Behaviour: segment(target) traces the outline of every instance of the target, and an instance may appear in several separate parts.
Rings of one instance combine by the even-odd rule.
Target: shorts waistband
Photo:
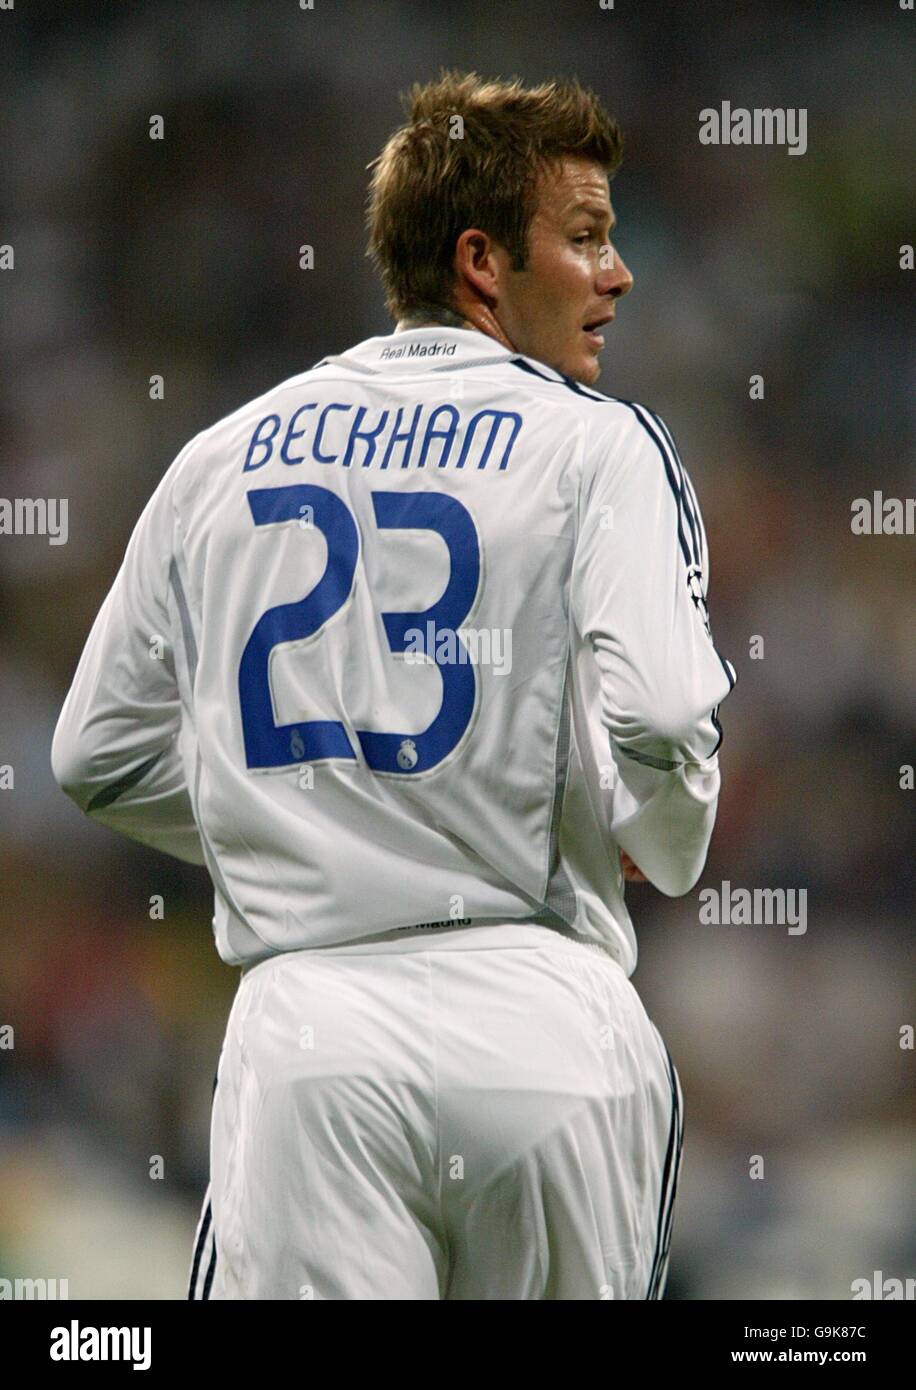
[[[610,946],[584,937],[571,929],[528,922],[490,922],[464,923],[454,925],[434,924],[397,929],[359,940],[278,953],[243,967],[243,977],[264,964],[289,956],[339,956],[403,953],[422,951],[534,948],[570,948],[575,954],[584,949],[620,966]]]

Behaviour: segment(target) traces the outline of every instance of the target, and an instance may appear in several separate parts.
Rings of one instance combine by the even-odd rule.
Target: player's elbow
[[[692,892],[704,870],[715,823],[720,782],[719,767],[714,760],[705,764],[684,765],[669,773],[648,770],[637,764],[620,769],[622,782],[634,795],[638,808],[635,814],[615,828],[615,838],[620,846],[657,890],[667,897],[680,897]]]
[[[664,895],[672,898],[681,897],[691,892],[701,877],[705,863],[705,853],[700,860],[690,863],[663,866],[653,875],[646,875],[655,888]]]
[[[666,846],[660,843],[647,846],[638,858],[628,850],[627,852],[652,886],[664,895],[672,898],[681,897],[691,892],[701,877],[705,865],[710,835],[705,835],[700,843],[689,846],[682,844],[676,847]]]
[[[75,764],[65,755],[55,755],[52,750],[51,766],[54,778],[63,793],[79,804],[80,776]]]
[[[52,743],[51,752],[51,769],[56,782],[64,793],[84,809],[82,802],[82,793],[88,779],[88,771],[85,756],[78,743],[62,725],[58,724]]]

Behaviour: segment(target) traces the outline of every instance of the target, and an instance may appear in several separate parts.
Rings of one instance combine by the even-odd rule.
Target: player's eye
[[[574,242],[580,243],[592,240],[592,233],[588,232],[584,232],[577,235],[573,238]]]

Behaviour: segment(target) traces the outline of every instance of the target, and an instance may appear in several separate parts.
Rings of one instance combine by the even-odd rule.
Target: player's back
[[[138,521],[119,574],[92,628],[55,732],[51,761],[58,781],[88,813],[145,843],[209,867],[215,888],[217,946],[226,961],[252,962],[274,953],[420,929],[529,921],[605,945],[629,974],[636,965],[635,939],[622,894],[621,849],[661,891],[676,895],[690,890],[703,868],[719,794],[717,707],[735,681],[712,643],[706,608],[708,565],[700,509],[669,432],[652,411],[586,389],[470,330],[423,328],[374,339],[285,382],[192,439],[173,463]]]
[[[549,912],[550,879],[557,866],[559,800],[566,759],[564,687],[569,659],[569,578],[576,536],[583,440],[573,396],[482,336],[468,331],[423,329],[372,340],[281,385],[193,440],[177,470],[173,496],[182,538],[172,577],[190,628],[189,686],[200,764],[191,774],[202,833],[229,911],[220,951],[229,959],[252,958],[262,950],[322,944],[428,922],[517,919]]]

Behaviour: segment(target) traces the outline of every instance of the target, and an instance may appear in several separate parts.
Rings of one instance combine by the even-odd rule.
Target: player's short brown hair
[[[372,162],[367,217],[370,254],[382,277],[389,311],[396,318],[423,304],[450,305],[454,279],[453,259],[458,236],[469,227],[480,227],[509,253],[514,270],[525,268],[528,232],[536,207],[538,178],[551,161],[575,155],[595,161],[610,175],[618,168],[623,150],[619,129],[594,93],[574,80],[554,81],[526,89],[519,80],[482,80],[477,74],[443,71],[438,80],[413,86],[403,99],[408,121],[390,137],[380,155]]]

